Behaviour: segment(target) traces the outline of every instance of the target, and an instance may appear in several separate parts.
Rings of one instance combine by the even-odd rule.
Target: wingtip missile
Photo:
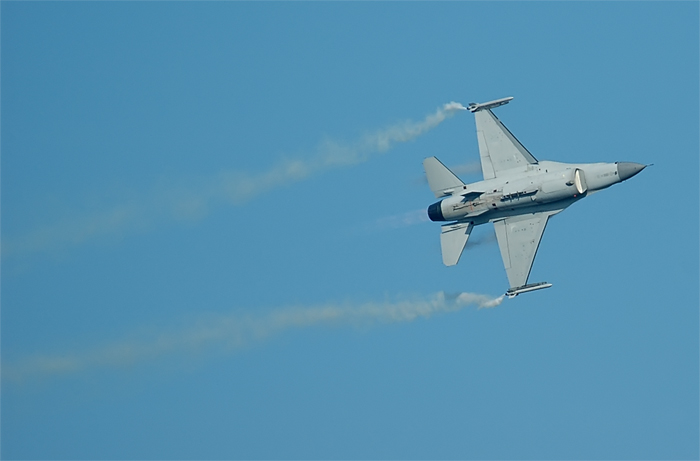
[[[504,294],[509,298],[513,298],[519,294],[551,287],[552,283],[542,282],[537,283],[529,284],[518,287],[511,288]]]
[[[507,97],[483,103],[470,103],[467,108],[471,112],[473,113],[481,110],[494,108],[508,103],[515,98],[511,97]]]

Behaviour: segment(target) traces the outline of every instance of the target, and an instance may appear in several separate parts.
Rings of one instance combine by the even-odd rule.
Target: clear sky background
[[[697,459],[699,455],[699,247],[699,8],[697,2],[269,3],[1,2],[2,175],[2,332],[1,457],[8,459],[416,459]],[[443,267],[437,224],[425,221],[424,209],[435,200],[424,181],[421,160],[434,154],[470,182],[481,180],[473,115],[440,111],[444,103],[482,101],[513,95],[515,99],[495,113],[538,159],[568,162],[629,161],[655,165],[632,179],[581,201],[550,221],[529,280],[553,282],[552,288],[507,300],[493,309],[478,309],[478,303],[501,295],[509,286],[490,224],[477,229],[458,267]],[[485,294],[461,309],[440,300],[440,292]]]

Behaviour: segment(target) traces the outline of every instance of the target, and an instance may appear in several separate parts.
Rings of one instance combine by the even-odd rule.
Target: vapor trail
[[[433,315],[458,311],[468,306],[476,306],[480,308],[491,308],[499,305],[505,296],[495,297],[466,292],[450,295],[439,292],[430,297],[398,302],[373,302],[356,305],[348,304],[327,304],[318,306],[283,308],[272,310],[262,316],[225,315],[201,320],[191,327],[176,331],[160,332],[147,339],[139,340],[126,340],[103,347],[74,354],[36,356],[15,362],[3,364],[3,378],[18,381],[43,376],[74,373],[95,368],[114,368],[149,360],[154,360],[166,354],[181,353],[190,353],[213,347],[235,350],[288,330],[327,326],[364,326],[412,321],[419,318],[429,318]]]
[[[430,221],[425,207],[411,211],[393,215],[382,217],[376,220],[370,225],[366,226],[366,231],[383,230],[390,230],[407,227]]]
[[[364,136],[354,143],[346,144],[329,139],[322,141],[318,146],[315,155],[307,159],[282,160],[265,172],[254,174],[245,174],[238,172],[223,174],[221,180],[221,191],[234,202],[241,202],[247,200],[268,188],[299,181],[328,170],[364,163],[372,156],[385,153],[399,143],[411,141],[434,128],[457,112],[466,108],[456,101],[445,104],[420,122],[409,121],[397,124]]]
[[[15,238],[3,236],[2,249],[3,257],[62,248],[77,245],[101,236],[117,236],[151,229],[159,223],[175,220],[198,220],[206,216],[211,207],[223,203],[241,204],[274,188],[302,181],[330,170],[346,167],[365,162],[373,156],[386,153],[397,144],[411,141],[433,129],[445,120],[465,108],[459,102],[449,102],[419,121],[405,121],[362,136],[354,142],[346,143],[329,139],[320,142],[314,152],[302,158],[280,160],[265,171],[258,172],[226,171],[209,178],[203,178],[187,187],[173,185],[157,187],[149,192],[104,209],[78,213]]]
[[[381,217],[365,225],[359,231],[368,233],[382,231],[391,231],[430,222],[426,208],[423,208],[397,214]],[[493,243],[497,241],[496,235],[491,225],[489,230],[476,230],[469,239],[464,251],[468,251],[478,246]]]

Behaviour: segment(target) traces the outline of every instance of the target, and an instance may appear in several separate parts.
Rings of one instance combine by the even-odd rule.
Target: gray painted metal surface
[[[423,163],[430,187],[436,197],[442,199],[428,207],[429,218],[433,221],[449,223],[442,226],[441,241],[443,263],[448,266],[457,265],[473,226],[493,222],[510,288],[506,294],[511,297],[522,293],[550,287],[546,282],[527,284],[529,276],[548,219],[582,198],[632,177],[644,169],[646,165],[629,162],[573,164],[537,160],[512,134],[490,109],[507,104],[514,98],[509,97],[485,103],[472,103],[467,107],[475,116],[478,143],[484,180],[467,185],[435,157],[426,158]]]

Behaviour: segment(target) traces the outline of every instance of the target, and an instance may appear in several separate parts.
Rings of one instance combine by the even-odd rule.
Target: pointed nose
[[[618,174],[621,182],[634,176],[643,170],[646,166],[646,165],[630,162],[618,162],[617,165]]]

